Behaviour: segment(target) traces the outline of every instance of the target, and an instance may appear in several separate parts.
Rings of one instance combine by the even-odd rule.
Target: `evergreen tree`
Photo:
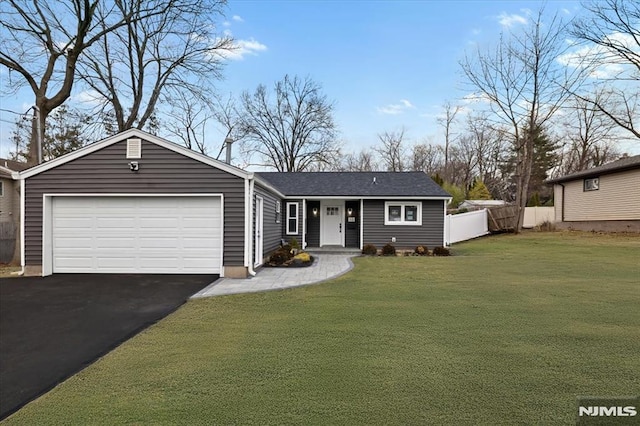
[[[491,193],[489,191],[487,187],[482,180],[478,178],[474,182],[469,191],[468,199],[473,200],[488,200],[492,199]]]

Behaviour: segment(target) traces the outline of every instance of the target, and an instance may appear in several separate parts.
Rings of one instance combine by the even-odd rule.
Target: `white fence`
[[[488,223],[488,214],[486,209],[471,212],[453,215],[447,215],[445,222],[445,237],[447,245],[475,238],[489,234]],[[523,228],[533,228],[541,224],[546,221],[553,223],[555,220],[554,211],[554,207],[526,207],[524,217]]]
[[[485,235],[489,233],[488,226],[488,215],[486,209],[482,210],[454,215],[447,215],[445,222],[445,234],[447,245],[467,240]]]
[[[554,207],[526,207],[524,217],[523,224],[523,228],[533,228],[545,222],[555,222]]]

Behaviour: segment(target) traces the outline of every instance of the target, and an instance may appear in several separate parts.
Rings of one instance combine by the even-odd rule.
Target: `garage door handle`
[[[339,231],[341,234],[342,230],[342,223],[340,223],[339,226]]]

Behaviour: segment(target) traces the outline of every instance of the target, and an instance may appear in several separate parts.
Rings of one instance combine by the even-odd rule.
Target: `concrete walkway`
[[[353,268],[353,264],[350,258],[354,255],[344,254],[313,254],[315,260],[313,266],[300,268],[276,268],[266,267],[259,270],[255,276],[245,279],[237,279],[221,278],[194,295],[190,298],[199,298],[242,293],[260,292],[294,287],[316,283],[335,278],[347,272]]]

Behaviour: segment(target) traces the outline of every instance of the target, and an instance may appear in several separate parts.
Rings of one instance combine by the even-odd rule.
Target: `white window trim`
[[[286,235],[296,235],[298,234],[299,206],[298,202],[287,202],[286,205]],[[289,227],[289,223],[291,219],[295,219],[295,232],[290,232]],[[290,213],[290,207],[291,205],[295,205],[295,216],[291,216]]]
[[[422,201],[386,201],[384,215],[385,225],[396,226],[422,226]],[[405,206],[417,206],[417,221],[405,221]],[[389,220],[389,206],[397,206],[401,206],[401,221],[393,221]]]

